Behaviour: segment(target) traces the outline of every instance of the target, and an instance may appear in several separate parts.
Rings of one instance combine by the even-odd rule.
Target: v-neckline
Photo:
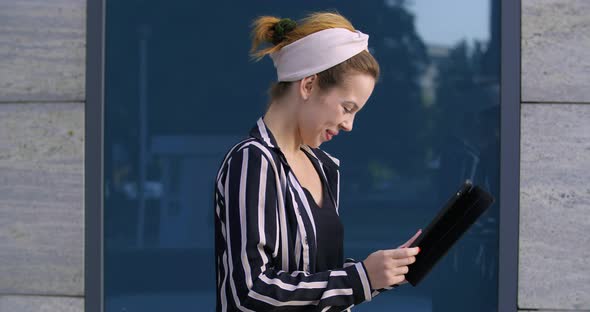
[[[326,198],[324,197],[328,196],[324,190],[323,182],[321,182],[322,184],[322,201],[321,205],[317,205],[319,204],[315,201],[315,199],[311,193],[306,187],[302,186],[302,188],[306,193],[306,197],[308,194],[308,200],[312,200],[317,208],[322,209],[324,209],[323,208]]]
[[[322,200],[321,204],[318,204],[309,189],[303,186],[300,182],[295,175],[294,175],[297,181],[301,187],[309,196],[308,200],[310,199],[314,202],[315,206],[321,209],[323,208],[326,198],[326,196],[330,196],[329,195],[327,191],[327,186],[324,185],[325,182],[323,177],[322,172],[320,172],[321,168],[317,168],[315,163],[311,156],[309,155],[305,149],[301,148],[301,149],[304,153],[311,163],[320,180],[321,190],[322,196]],[[323,189],[326,188],[326,192],[325,189]]]

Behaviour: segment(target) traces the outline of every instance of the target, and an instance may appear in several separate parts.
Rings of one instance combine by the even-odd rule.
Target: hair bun
[[[272,42],[275,46],[276,45],[282,41],[284,40],[286,34],[287,34],[294,29],[297,25],[297,23],[293,20],[289,18],[282,18],[275,24],[273,28],[274,32],[272,38]]]

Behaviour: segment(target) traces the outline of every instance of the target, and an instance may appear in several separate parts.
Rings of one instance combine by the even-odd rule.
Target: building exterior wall
[[[22,1],[0,0],[0,311],[83,311],[84,281],[83,259],[84,255],[83,164],[84,136],[85,34],[86,1],[82,0],[26,0]]]
[[[84,311],[84,236],[83,175],[85,76],[85,43],[86,1],[82,0],[0,0],[0,311]],[[583,0],[522,0],[522,65],[520,219],[518,307],[523,310],[590,310],[590,223],[590,89],[588,85],[590,68],[590,2]]]
[[[535,310],[590,310],[590,172],[590,2],[582,0],[523,0],[522,5],[522,38],[521,45],[522,69],[521,138],[519,276],[518,304],[520,309]]]

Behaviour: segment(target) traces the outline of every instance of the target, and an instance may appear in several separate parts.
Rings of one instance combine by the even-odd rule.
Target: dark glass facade
[[[230,1],[203,2],[177,0],[169,1],[106,1],[104,137],[104,311],[214,311],[215,291],[213,244],[213,182],[222,157],[229,147],[245,136],[267,107],[266,89],[276,77],[270,58],[255,63],[249,59],[249,25],[256,16],[269,14],[297,19],[312,11],[335,10],[347,17],[360,30],[370,35],[369,48],[381,65],[382,75],[366,107],[355,117],[355,129],[320,147],[341,160],[341,215],[345,230],[345,256],[361,260],[375,250],[395,247],[426,225],[463,179],[471,179],[499,198],[500,146],[500,1],[382,1],[351,2],[337,1],[294,2]],[[499,204],[497,200],[418,287],[402,286],[355,308],[359,311],[497,311],[498,272]]]

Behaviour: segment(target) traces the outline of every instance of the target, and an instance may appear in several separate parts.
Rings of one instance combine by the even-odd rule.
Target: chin
[[[320,148],[318,147],[322,144],[321,140],[320,142],[315,141],[317,142],[308,143],[304,143],[307,145],[312,148]]]
[[[307,145],[310,147],[315,148],[319,148],[320,145],[324,142],[321,137],[310,138],[309,140],[305,140],[303,141],[305,145]]]
[[[319,146],[324,142],[318,141],[320,142],[317,142],[312,145],[310,145],[310,147],[317,148],[321,147]]]

